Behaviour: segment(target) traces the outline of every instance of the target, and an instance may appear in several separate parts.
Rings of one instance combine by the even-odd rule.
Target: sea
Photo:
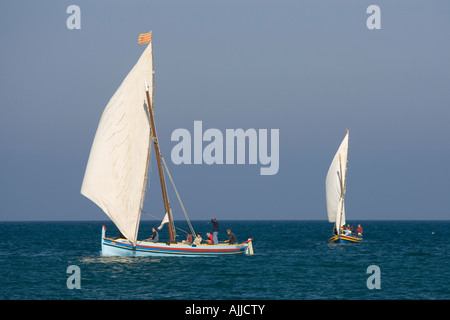
[[[326,221],[220,221],[219,241],[227,240],[226,229],[231,228],[240,242],[253,238],[254,255],[242,255],[199,257],[102,257],[100,250],[101,228],[105,224],[107,236],[115,237],[118,231],[110,221],[68,222],[0,222],[0,300],[219,300],[248,301],[283,300],[450,300],[450,221],[347,221],[351,225],[361,224],[364,230],[363,243],[341,244],[328,244],[333,226]],[[195,231],[204,234],[213,230],[210,221],[191,221]],[[139,232],[139,239],[148,238],[155,223],[151,221],[142,221]],[[179,241],[185,238],[184,230],[188,230],[186,223],[178,222]],[[167,235],[167,227],[160,232],[160,237],[163,241]]]

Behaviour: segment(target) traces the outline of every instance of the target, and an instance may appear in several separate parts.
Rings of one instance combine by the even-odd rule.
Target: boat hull
[[[102,251],[102,256],[176,256],[210,256],[223,255],[246,254],[252,254],[251,239],[241,244],[227,244],[211,245],[203,244],[199,245],[179,244],[169,244],[165,243],[144,241],[138,242],[135,248],[127,239],[114,239],[104,237],[105,230],[103,227],[101,243]]]
[[[362,238],[361,237],[345,235],[335,235],[329,239],[329,243],[358,243],[362,242]]]

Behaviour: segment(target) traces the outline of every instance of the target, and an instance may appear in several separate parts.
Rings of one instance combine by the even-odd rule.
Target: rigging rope
[[[161,154],[161,158],[167,173],[174,189],[180,204],[184,213],[185,217],[190,229],[193,236],[194,238],[196,234],[189,219],[185,209],[178,192],[173,180],[171,176],[165,161],[163,156]]]
[[[151,217],[155,219],[156,220],[163,221],[158,217],[157,217],[143,210],[140,211],[145,214],[146,214]],[[174,227],[177,229],[183,232],[187,233],[189,232],[185,230],[178,227]]]
[[[165,168],[176,194],[183,211],[184,214],[192,235],[193,235],[194,238],[196,234],[194,229],[193,228],[192,224],[191,224],[185,209],[178,192],[170,173],[164,158],[160,152],[160,158],[161,158]],[[142,212],[154,218],[154,219],[161,220],[161,219],[150,214],[141,209],[141,213]],[[151,158],[149,155],[149,162],[148,166],[150,173],[152,168],[151,163]],[[151,130],[150,136],[151,140],[154,140],[153,130],[152,132]],[[150,179],[148,179],[147,182],[147,187],[149,190],[150,186]],[[175,228],[186,233],[188,233],[188,232],[182,229],[175,226]],[[151,153],[151,146],[149,152]],[[171,207],[170,210],[171,212]]]

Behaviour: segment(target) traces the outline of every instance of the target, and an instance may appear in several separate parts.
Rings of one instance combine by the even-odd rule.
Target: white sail
[[[333,159],[328,171],[326,179],[326,201],[328,218],[329,222],[334,222],[337,228],[345,224],[345,209],[344,204],[345,188],[347,168],[348,150],[348,145],[349,133],[347,132]]]
[[[86,169],[82,186],[81,193],[99,206],[110,218],[126,238],[136,245],[139,223],[145,192],[149,157],[151,145],[150,128],[144,82],[147,81],[152,105],[153,103],[153,63],[152,42],[147,47],[136,64],[126,77],[108,103],[103,113],[94,139]]]

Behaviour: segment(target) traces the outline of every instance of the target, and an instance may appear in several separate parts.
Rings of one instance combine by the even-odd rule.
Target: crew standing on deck
[[[218,239],[219,225],[216,219],[217,218],[212,218],[211,223],[212,221],[213,227],[213,242],[214,244],[218,244],[219,243]]]
[[[359,223],[357,229],[357,234],[358,236],[362,236],[363,230],[363,229]]]

